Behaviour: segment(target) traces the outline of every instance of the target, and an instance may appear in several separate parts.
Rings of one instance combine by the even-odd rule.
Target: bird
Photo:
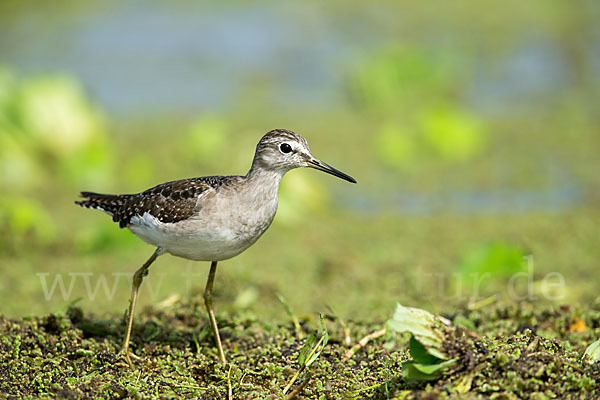
[[[227,364],[213,308],[212,290],[218,262],[233,258],[252,246],[271,225],[278,207],[278,190],[282,177],[292,169],[306,167],[316,169],[355,184],[354,178],[334,168],[313,156],[304,137],[288,129],[275,129],[266,133],[258,142],[250,169],[245,176],[207,176],[165,182],[137,194],[105,194],[83,191],[80,196],[85,199],[74,202],[79,206],[102,211],[111,216],[120,228],[126,228],[143,241],[155,247],[154,253],[133,275],[131,296],[127,313],[126,331],[121,351],[130,367],[134,368],[131,358],[140,359],[129,348],[134,314],[139,288],[151,265],[160,255],[168,254],[190,260],[211,262],[204,293],[204,301],[221,364]]]

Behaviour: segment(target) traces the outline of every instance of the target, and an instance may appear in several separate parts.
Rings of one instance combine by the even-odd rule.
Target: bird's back
[[[218,189],[229,181],[241,178],[237,176],[208,176],[167,182],[136,194],[123,194],[119,195],[88,192],[81,192],[81,196],[86,199],[74,202],[82,207],[101,210],[112,216],[114,222],[118,222],[121,228],[128,227],[133,217],[142,216],[147,213],[158,219],[161,223],[174,223],[191,217],[198,207],[198,198]]]

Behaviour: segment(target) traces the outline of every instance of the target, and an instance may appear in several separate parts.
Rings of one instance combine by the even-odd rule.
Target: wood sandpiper
[[[288,130],[276,129],[265,134],[258,143],[251,168],[245,176],[210,176],[167,182],[137,194],[116,195],[81,192],[85,200],[74,202],[80,206],[100,210],[112,216],[113,222],[118,222],[120,228],[127,228],[146,243],[156,246],[155,252],[135,273],[133,278],[126,333],[121,351],[132,369],[131,356],[136,357],[129,349],[129,345],[138,290],[150,266],[158,256],[167,253],[190,260],[201,261],[210,261],[211,265],[204,293],[204,300],[221,362],[226,363],[218,328],[212,306],[212,290],[218,261],[230,259],[250,247],[269,227],[276,213],[278,202],[278,188],[283,175],[294,168],[311,167],[356,184],[355,179],[317,159],[312,155],[307,142],[301,135]]]

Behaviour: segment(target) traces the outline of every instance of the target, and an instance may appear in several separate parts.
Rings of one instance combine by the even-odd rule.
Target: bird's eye
[[[287,143],[282,143],[280,146],[280,151],[283,153],[290,153],[292,151],[292,147]]]

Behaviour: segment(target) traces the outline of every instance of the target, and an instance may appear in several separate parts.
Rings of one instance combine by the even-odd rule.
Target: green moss
[[[281,396],[283,388],[297,369],[297,358],[305,340],[297,340],[294,326],[276,326],[233,314],[221,317],[222,333],[230,364],[226,366],[219,364],[210,335],[199,335],[207,324],[199,314],[198,304],[178,304],[168,311],[147,310],[139,315],[133,333],[132,347],[143,359],[132,372],[116,354],[123,339],[119,316],[107,321],[83,313],[78,309],[70,309],[65,316],[55,315],[25,319],[0,318],[0,357],[3,361],[1,368],[0,391],[8,396],[39,398],[48,396],[65,397],[122,398],[129,397],[152,398],[225,398],[229,380],[236,398],[248,399]],[[384,342],[393,339],[383,337],[369,343],[349,360],[342,361],[347,348],[343,344],[342,330],[332,324],[330,341],[316,362],[300,376],[295,386],[307,384],[300,393],[304,398],[420,398],[427,393],[445,398],[476,398],[484,396],[507,399],[517,398],[540,399],[584,395],[596,397],[596,383],[600,378],[600,365],[584,363],[581,359],[585,344],[600,333],[597,328],[574,335],[564,323],[576,314],[586,319],[591,326],[600,327],[598,313],[567,308],[534,310],[512,305],[499,305],[477,312],[456,311],[457,318],[466,315],[477,326],[476,330],[459,329],[444,341],[445,352],[459,360],[437,381],[410,385],[402,379],[402,363],[408,359],[407,342],[404,337],[394,344]],[[384,325],[348,322],[354,342]],[[536,334],[541,327],[555,338],[546,338]],[[313,328],[304,323],[302,332],[305,336]],[[532,315],[537,323],[531,326]]]

